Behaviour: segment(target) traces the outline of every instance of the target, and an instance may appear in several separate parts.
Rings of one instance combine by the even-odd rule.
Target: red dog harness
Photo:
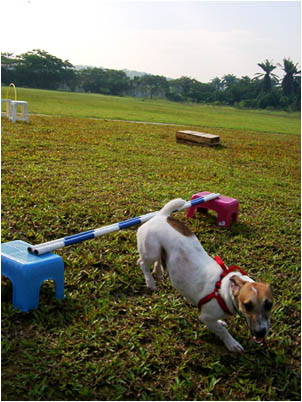
[[[227,268],[222,260],[217,256],[213,257],[216,261],[221,267],[223,271],[220,277],[220,280],[216,282],[215,288],[213,292],[203,298],[199,301],[198,305],[199,311],[203,305],[208,302],[214,298],[216,298],[216,299],[224,312],[230,315],[233,315],[230,311],[225,302],[222,298],[219,292],[222,280],[225,276],[234,271],[238,271],[243,275],[247,275],[242,269],[241,267],[237,266],[234,265],[228,268]]]

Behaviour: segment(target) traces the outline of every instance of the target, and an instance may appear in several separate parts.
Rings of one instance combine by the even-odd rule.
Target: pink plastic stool
[[[187,212],[186,217],[189,218],[193,217],[196,211],[206,211],[209,209],[214,211],[218,213],[217,220],[218,226],[223,227],[227,227],[229,228],[233,219],[237,224],[238,220],[239,202],[235,199],[221,195],[217,198],[199,205],[188,208]],[[205,191],[203,192],[197,193],[192,196],[190,200],[210,194],[210,192]]]

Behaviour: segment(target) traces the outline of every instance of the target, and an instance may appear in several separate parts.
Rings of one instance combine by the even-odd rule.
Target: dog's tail
[[[186,201],[180,198],[169,201],[159,212],[159,214],[166,216],[169,216],[172,212],[177,210],[183,207],[186,202]]]

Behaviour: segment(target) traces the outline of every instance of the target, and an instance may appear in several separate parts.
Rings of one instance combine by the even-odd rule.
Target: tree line
[[[257,64],[261,70],[252,78],[245,76],[239,78],[232,74],[225,75],[221,78],[216,77],[206,84],[189,77],[183,77],[176,79],[168,79],[163,76],[147,74],[140,76],[128,77],[124,71],[104,68],[88,67],[77,70],[68,60],[63,61],[43,50],[33,50],[16,56],[11,53],[1,53],[1,80],[3,85],[9,85],[12,81],[16,86],[44,89],[78,91],[120,96],[131,96],[149,98],[164,98],[178,102],[186,102],[207,103],[217,105],[229,105],[244,108],[266,108],[290,110],[301,110],[301,72],[296,64],[289,58],[284,58],[282,64],[274,64],[268,60]],[[283,77],[279,78],[274,72],[278,65],[283,70]]]

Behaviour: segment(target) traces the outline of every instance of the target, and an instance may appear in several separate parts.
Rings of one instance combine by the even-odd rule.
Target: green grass
[[[246,130],[265,133],[297,134],[301,133],[300,113],[277,112],[262,110],[241,110],[230,107],[178,103],[161,100],[139,99],[128,97],[117,97],[94,94],[75,93],[17,88],[18,99],[28,101],[30,113],[65,116],[140,121],[169,123],[202,127],[206,130],[214,128],[227,128],[239,130]],[[6,97],[6,88],[2,87],[2,97]],[[9,95],[13,96],[12,88]]]
[[[169,200],[176,197],[187,199],[200,190],[218,192],[238,199],[240,204],[239,223],[228,230],[218,229],[214,214],[207,217],[200,215],[186,223],[196,234],[210,255],[219,255],[228,265],[239,264],[253,279],[271,282],[275,299],[267,350],[252,343],[244,319],[237,317],[229,322],[229,330],[246,349],[243,355],[230,354],[216,336],[198,321],[198,313],[172,287],[166,277],[156,293],[146,290],[143,276],[137,265],[136,228],[118,232],[57,251],[65,261],[65,290],[67,298],[60,302],[54,296],[54,287],[51,281],[42,285],[39,308],[26,314],[12,309],[12,285],[5,278],[2,283],[2,400],[300,400],[300,140],[298,136],[266,134],[226,128],[213,128],[211,132],[220,134],[222,145],[218,148],[192,147],[175,143],[176,127],[62,117],[30,116],[30,124],[2,120],[2,242],[20,239],[34,244],[116,222],[161,208]],[[177,214],[178,219],[186,222],[185,211]]]

